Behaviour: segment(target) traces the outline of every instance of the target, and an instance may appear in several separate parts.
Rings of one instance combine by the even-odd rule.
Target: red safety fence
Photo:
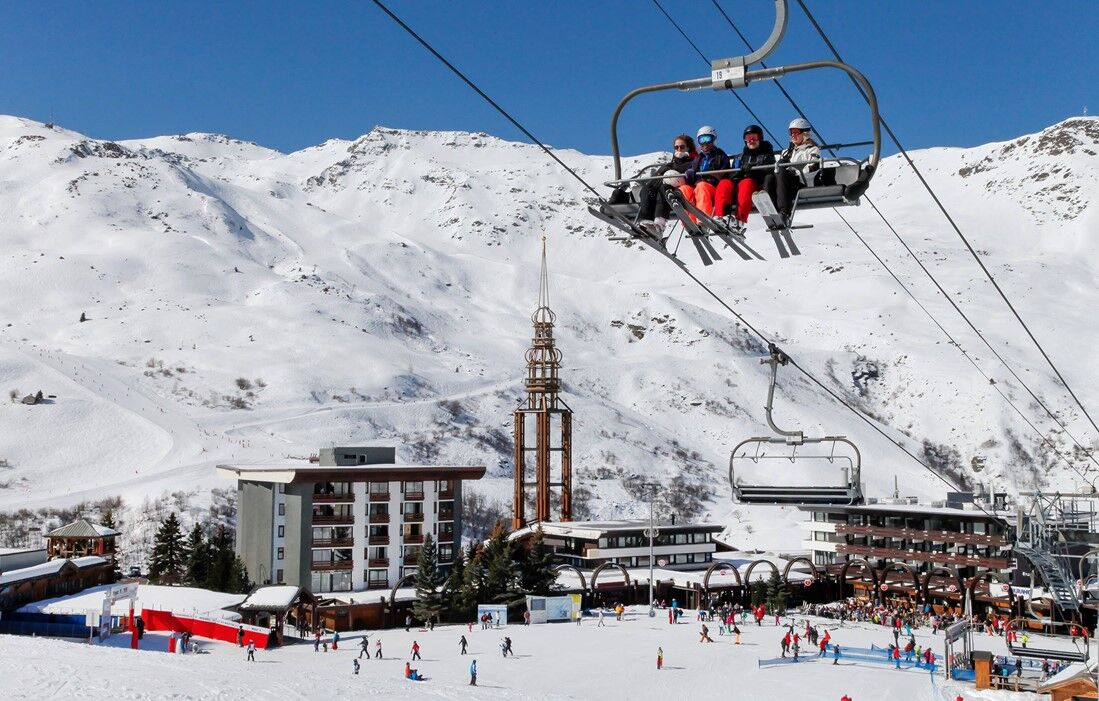
[[[144,608],[141,615],[147,631],[165,631],[188,632],[196,636],[237,644],[239,628],[243,628],[244,634],[243,645],[254,642],[257,648],[264,649],[268,648],[270,629],[244,624],[175,614],[171,612]]]

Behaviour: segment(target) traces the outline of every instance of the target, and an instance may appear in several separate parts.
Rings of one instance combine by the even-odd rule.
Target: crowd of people
[[[789,144],[777,153],[760,126],[751,123],[742,132],[743,147],[738,156],[732,157],[717,145],[717,130],[711,125],[702,126],[693,138],[688,134],[680,134],[673,138],[671,159],[653,168],[653,179],[643,180],[635,196],[639,205],[638,226],[648,234],[660,238],[673,214],[670,197],[680,197],[707,216],[725,219],[726,226],[734,232],[743,233],[753,206],[753,193],[766,190],[780,213],[789,218],[796,194],[803,187],[817,184],[821,161],[819,146],[812,137],[812,126],[803,117],[789,123]],[[610,204],[620,204],[630,200],[626,188],[619,188],[611,195]]]

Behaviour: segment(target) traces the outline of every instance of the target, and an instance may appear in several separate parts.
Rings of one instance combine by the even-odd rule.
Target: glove
[[[684,174],[685,179],[688,184],[692,184],[697,180],[697,175],[695,169],[689,167]]]

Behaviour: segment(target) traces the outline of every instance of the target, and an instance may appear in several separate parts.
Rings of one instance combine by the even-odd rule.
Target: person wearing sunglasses
[[[790,143],[780,154],[778,158],[779,169],[765,177],[764,186],[774,202],[778,210],[789,221],[793,203],[798,191],[813,179],[811,174],[820,168],[820,149],[811,136],[812,127],[805,118],[796,118],[789,124]]]
[[[734,176],[736,199],[735,225],[743,232],[753,205],[752,196],[754,192],[763,188],[768,171],[759,167],[775,164],[774,146],[763,138],[763,131],[761,127],[752,123],[742,132],[745,146],[737,162],[740,169]]]
[[[672,159],[655,170],[654,174],[667,176],[662,180],[655,180],[645,183],[638,196],[639,205],[638,226],[658,239],[662,235],[670,213],[670,206],[664,194],[666,189],[677,186],[687,196],[690,188],[684,184],[682,175],[690,166],[697,153],[694,140],[688,134],[680,134],[673,139],[673,152]]]
[[[730,169],[730,162],[727,154],[716,145],[717,132],[713,126],[703,126],[698,131],[696,136],[699,152],[684,175],[687,185],[691,187],[690,191],[683,191],[699,210],[708,215],[724,212],[732,202],[733,184],[728,173],[706,175],[713,171],[726,171]]]

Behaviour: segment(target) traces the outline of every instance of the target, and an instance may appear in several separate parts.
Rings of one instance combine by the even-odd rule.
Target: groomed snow
[[[608,615],[604,629],[588,618],[578,627],[570,623],[509,627],[484,631],[477,626],[440,626],[433,631],[400,629],[370,632],[372,651],[375,638],[383,642],[384,660],[362,659],[360,676],[352,675],[352,661],[359,653],[358,634],[342,634],[339,651],[314,652],[311,644],[296,644],[270,651],[257,651],[255,664],[246,662],[244,651],[233,645],[199,640],[207,655],[179,655],[126,649],[127,639],[118,635],[105,646],[0,635],[0,671],[6,698],[23,699],[94,697],[117,699],[340,699],[366,696],[389,699],[632,699],[742,699],[795,698],[807,701],[837,701],[846,692],[856,701],[951,701],[960,693],[966,701],[1033,701],[1034,695],[1003,692],[975,692],[970,685],[934,680],[924,670],[897,670],[873,663],[816,661],[760,668],[756,659],[777,657],[782,628],[745,626],[742,646],[710,626],[714,644],[698,643],[699,626],[688,611],[687,622],[669,627],[664,616],[648,619],[642,607],[630,607],[622,623]],[[887,629],[867,624],[848,625],[839,629],[828,628],[840,646],[862,647],[892,642]],[[414,664],[428,679],[423,683],[405,681],[401,674],[413,640],[419,641],[423,660]],[[168,646],[163,634],[146,634],[145,647],[163,650]],[[942,637],[919,631],[915,637],[922,646],[933,642],[940,655]],[[505,634],[513,639],[514,657],[501,658],[499,644]],[[479,664],[478,688],[469,687],[468,665],[475,658]],[[1001,640],[977,635],[978,644],[1003,653]],[[458,638],[466,635],[471,655],[459,656]],[[664,648],[665,669],[655,670],[656,648]]]

